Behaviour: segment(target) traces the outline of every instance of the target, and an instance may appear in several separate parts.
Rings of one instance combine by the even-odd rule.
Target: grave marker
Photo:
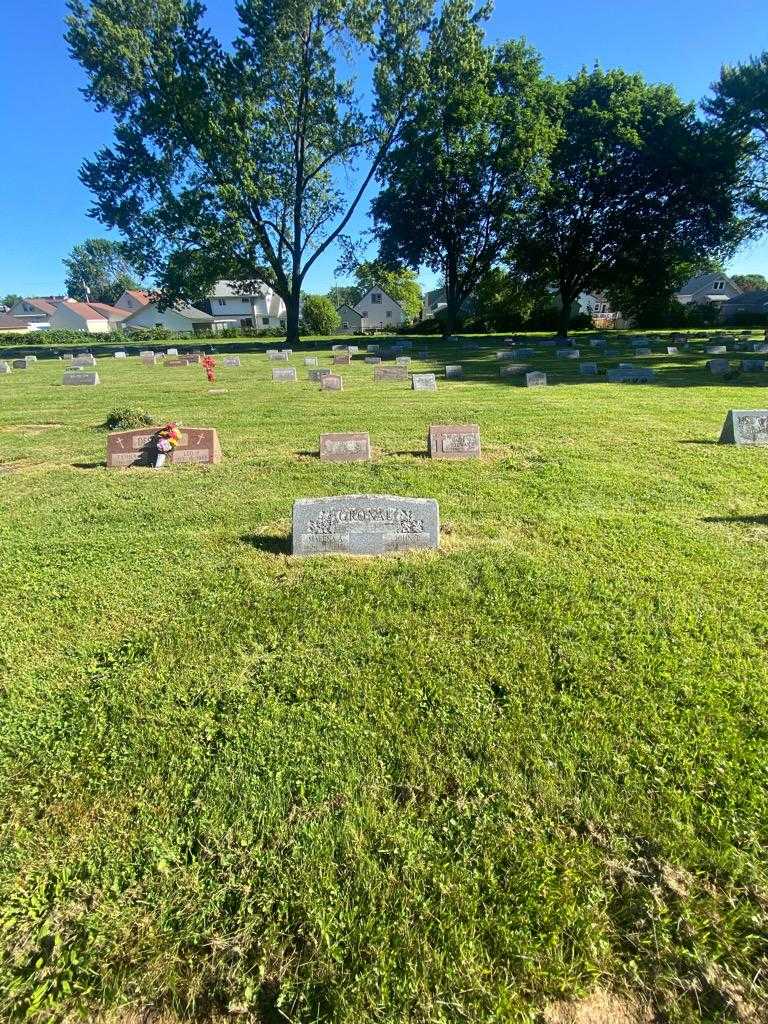
[[[124,468],[146,466],[154,466],[157,450],[156,446],[159,427],[150,427],[141,429],[112,433],[107,438],[107,468]],[[175,464],[193,463],[212,464],[221,462],[221,452],[216,430],[211,428],[180,427],[179,445],[166,455],[166,463]]]
[[[304,357],[303,361],[305,366],[318,366],[318,358],[315,356]]]
[[[741,369],[746,372],[761,372],[765,370],[765,360],[759,359],[746,359],[741,361]]]
[[[712,359],[706,362],[711,374],[718,376],[729,373],[730,369],[730,361],[727,359]]]
[[[239,357],[235,356],[232,356],[223,358],[223,366],[226,368],[239,368],[241,365],[241,361]]]
[[[323,375],[320,380],[321,390],[331,390],[338,391],[343,390],[343,380],[341,376],[337,374],[328,373]]]
[[[127,354],[124,350],[119,350],[114,353],[114,359],[127,359]]]
[[[391,495],[350,495],[336,497],[298,500],[293,505],[292,551],[294,555],[332,554],[371,555],[413,550],[436,549],[439,545],[439,506],[434,499],[399,497]]]
[[[508,363],[500,368],[500,377],[515,376],[528,372],[530,368],[529,364],[523,363]]]
[[[407,367],[403,366],[387,367],[379,366],[374,368],[374,381],[388,381],[390,380],[403,381],[407,380],[408,374]]]
[[[336,365],[351,365],[351,358],[349,354],[338,354],[333,357],[333,363]]]
[[[62,384],[67,386],[74,385],[79,385],[94,386],[100,383],[98,373],[75,370],[65,372],[63,377]]]
[[[447,364],[445,367],[445,373],[446,379],[464,379],[464,370],[462,365],[456,364]]]
[[[595,376],[598,372],[598,365],[594,362],[582,362],[579,366],[579,371],[582,376]]]
[[[272,371],[272,380],[275,382],[295,382],[297,379],[296,369],[292,367],[288,368],[274,368]]]
[[[437,391],[436,375],[433,373],[416,373],[412,375],[412,390]]]
[[[575,360],[580,358],[580,351],[577,349],[556,349],[556,355],[558,358]]]
[[[657,377],[653,370],[642,367],[633,367],[621,366],[617,369],[608,370],[607,379],[608,383],[628,383],[633,384],[648,383],[652,381]]]
[[[368,432],[348,432],[344,433],[329,433],[320,435],[319,445],[320,461],[345,463],[350,462],[369,461],[371,456],[370,441]]]
[[[473,458],[479,458],[481,450],[480,441],[480,427],[474,423],[466,425],[431,425],[429,429],[428,442],[428,449],[430,458],[451,460]]]
[[[317,383],[321,382],[324,376],[330,375],[332,371],[327,368],[320,368],[309,370],[308,375],[308,380]]]
[[[759,446],[768,445],[768,410],[729,410],[719,439],[719,443],[740,445]]]
[[[74,358],[72,364],[73,368],[80,368],[96,366],[96,359],[91,355],[79,355]]]
[[[526,387],[530,387],[547,386],[547,377],[546,373],[538,371],[531,371],[525,375],[525,381]]]

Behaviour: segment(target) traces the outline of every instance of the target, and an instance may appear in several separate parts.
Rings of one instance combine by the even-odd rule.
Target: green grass
[[[496,338],[464,358],[431,339],[425,370],[463,361],[466,382],[440,382],[437,394],[372,381],[372,366],[343,367],[344,393],[320,393],[295,355],[299,384],[271,384],[266,356],[243,350],[241,370],[220,370],[213,395],[202,371],[99,360],[99,388],[63,388],[57,360],[0,379],[0,850],[0,1019],[118,1021],[149,1006],[173,1019],[354,1024],[438,1024],[537,1021],[546,1004],[601,988],[640,993],[667,1022],[764,1020],[768,998],[766,571],[768,451],[716,445],[727,409],[766,406],[766,373],[715,382],[698,354],[636,359],[659,370],[658,384],[628,387],[578,379],[577,366],[545,357],[529,361],[552,374],[553,387],[528,390],[498,377]],[[444,528],[441,551],[373,559],[293,559],[286,554],[294,498],[360,492],[437,497]],[[122,406],[142,406],[158,419],[218,428],[224,459],[219,466],[107,472],[105,414]],[[480,462],[440,463],[423,458],[428,425],[479,422],[484,450]],[[369,430],[375,454],[371,465],[322,465],[315,455],[321,431]]]

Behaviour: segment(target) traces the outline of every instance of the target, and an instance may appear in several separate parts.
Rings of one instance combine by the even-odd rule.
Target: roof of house
[[[121,309],[104,303],[94,302],[88,304],[93,309],[110,319],[123,319],[130,315],[130,311]]]
[[[768,290],[753,290],[736,296],[729,299],[725,305],[733,308],[738,307],[748,309],[761,310],[768,306]]]
[[[358,317],[362,319],[360,312],[354,307],[347,303],[342,303],[336,311],[340,313],[343,309],[353,313]]]
[[[29,327],[30,321],[25,317],[0,313],[0,330],[13,330],[22,331]]]
[[[697,275],[685,283],[676,293],[678,295],[693,295],[705,289],[710,288],[715,282],[725,278],[732,287],[740,291],[738,287],[725,273],[713,272]]]
[[[47,314],[51,314],[56,310],[56,305],[47,299],[41,298],[34,297],[30,298],[24,298],[22,301],[27,304],[31,305],[42,312]]]
[[[149,292],[142,290],[126,289],[126,293],[138,301],[145,305],[151,303],[151,295]]]
[[[192,321],[205,322],[214,322],[216,318],[209,314],[190,305],[184,305],[180,306],[169,306],[168,309],[180,316]],[[128,313],[124,319],[132,319],[142,313],[146,312],[148,307],[146,305],[141,308]],[[150,303],[149,308],[157,308],[158,303]]]
[[[380,292],[385,295],[404,312],[405,311],[402,305],[396,300],[383,288],[379,285],[374,285],[362,296],[355,309],[359,312],[358,308],[365,298],[373,292],[375,291]]]
[[[221,280],[216,282],[207,298],[222,298],[226,297],[241,298],[246,298],[252,295],[259,296],[264,296],[269,289],[266,285],[258,283],[257,290],[245,286],[252,284],[254,282],[243,282],[239,283],[226,280]]]
[[[93,305],[83,302],[67,300],[63,305],[68,309],[73,311],[86,320],[91,320],[110,319],[105,313],[100,311]]]

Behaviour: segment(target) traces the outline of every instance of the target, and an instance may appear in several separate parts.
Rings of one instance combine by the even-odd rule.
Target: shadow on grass
[[[263,552],[275,555],[291,555],[291,536],[258,535],[249,534],[244,535],[239,538],[242,543]]]
[[[702,517],[701,521],[709,523],[734,523],[750,525],[761,525],[768,526],[768,515],[755,515],[753,516],[736,516],[714,517]]]
[[[297,456],[302,457],[313,458],[319,460],[320,456],[319,450],[299,450],[294,453]]]
[[[394,456],[412,457],[414,458],[425,459],[429,457],[429,453],[424,450],[400,450],[396,451],[385,451],[384,454]]]
[[[100,461],[96,462],[77,462],[72,464],[72,467],[76,469],[87,470],[106,468],[106,461]]]
[[[686,439],[678,440],[677,443],[687,445],[718,445],[719,441],[712,439],[702,439]]]

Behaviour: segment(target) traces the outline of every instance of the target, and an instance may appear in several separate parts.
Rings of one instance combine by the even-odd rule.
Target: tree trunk
[[[568,338],[571,318],[571,310],[573,301],[573,297],[560,292],[561,304],[561,308],[559,318],[559,337]]]
[[[454,336],[459,313],[458,290],[458,277],[456,260],[453,254],[449,253],[447,261],[446,288],[446,306],[443,323],[443,337]]]
[[[286,344],[287,347],[298,347],[300,340],[299,328],[300,308],[300,297],[298,292],[290,296],[286,301],[286,325],[287,329]]]

